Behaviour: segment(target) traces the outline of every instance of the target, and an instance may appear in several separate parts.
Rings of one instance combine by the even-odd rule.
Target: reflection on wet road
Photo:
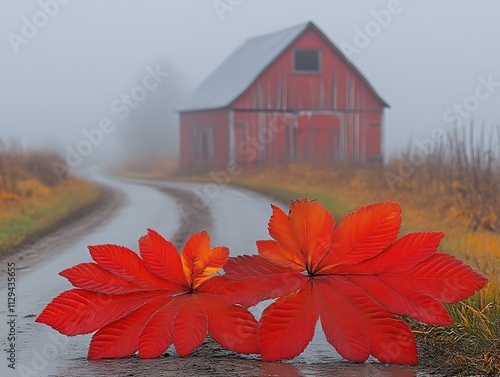
[[[86,248],[88,244],[115,243],[137,249],[137,240],[146,232],[146,228],[153,228],[169,238],[175,237],[178,244],[184,241],[186,234],[203,229],[210,230],[213,245],[225,245],[231,248],[231,255],[256,253],[255,240],[268,238],[267,222],[271,213],[269,199],[246,190],[220,187],[208,197],[206,187],[202,184],[143,182],[105,178],[93,172],[91,178],[122,193],[124,198],[122,206],[111,219],[68,242],[51,245],[58,252],[50,254],[50,258],[35,267],[19,272],[17,290],[18,359],[16,372],[7,368],[4,356],[1,361],[0,376],[173,376],[251,376],[255,377],[266,376],[381,376],[407,377],[427,375],[418,372],[416,368],[394,367],[384,366],[372,359],[361,365],[345,362],[326,341],[322,331],[318,331],[306,351],[292,362],[282,363],[267,363],[259,361],[257,357],[242,357],[222,349],[214,342],[209,340],[191,356],[183,359],[178,357],[173,349],[168,350],[170,356],[152,360],[141,360],[133,358],[117,360],[87,361],[86,354],[91,335],[69,338],[61,335],[44,325],[34,323],[34,318],[53,297],[71,285],[56,274],[63,269],[90,259]],[[259,316],[266,302],[252,309],[254,315]],[[0,293],[0,300],[6,302],[6,292],[4,288]],[[0,314],[3,323],[6,316],[4,305]],[[6,333],[2,324],[1,336]]]

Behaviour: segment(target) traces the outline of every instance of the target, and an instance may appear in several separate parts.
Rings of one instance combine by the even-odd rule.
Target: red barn
[[[347,59],[339,49],[317,26],[310,22],[248,40],[231,55],[193,92],[180,109],[181,168],[185,170],[223,168],[232,160],[242,164],[253,163],[267,164],[299,162],[326,163],[336,161],[350,161],[365,162],[382,160],[381,146],[384,109],[388,106],[357,68]]]

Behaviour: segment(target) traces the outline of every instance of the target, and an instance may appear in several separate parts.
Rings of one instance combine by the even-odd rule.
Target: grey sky
[[[457,116],[467,122],[471,119],[496,126],[500,119],[500,50],[498,42],[500,35],[500,2],[495,0],[380,0],[312,0],[308,1],[288,0],[144,0],[68,0],[28,43],[19,45],[19,52],[14,52],[8,33],[22,34],[23,16],[30,20],[41,9],[38,1],[0,0],[0,137],[7,140],[15,138],[29,145],[75,145],[82,137],[82,130],[97,128],[103,118],[109,118],[119,127],[139,130],[146,117],[165,119],[165,146],[171,150],[177,149],[177,126],[175,119],[165,115],[165,110],[174,107],[179,99],[197,85],[246,38],[310,20],[316,23],[338,45],[350,44],[355,47],[357,29],[373,28],[369,44],[350,57],[392,107],[387,111],[385,143],[388,152],[397,150],[412,137],[419,139],[429,138],[435,128],[449,129]],[[121,121],[109,106],[123,94],[127,94],[145,78],[147,66],[155,67],[158,63],[170,75],[125,119]],[[384,26],[375,20],[374,13],[395,5],[398,10]],[[120,144],[120,132],[111,132],[99,148],[103,149]],[[224,3],[233,9],[219,16],[213,3]],[[469,101],[461,114],[451,106]],[[476,90],[485,81],[490,81],[489,86]],[[41,0],[43,4],[57,0]]]

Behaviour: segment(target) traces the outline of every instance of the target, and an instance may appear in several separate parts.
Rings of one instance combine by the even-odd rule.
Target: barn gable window
[[[293,54],[294,62],[294,70],[296,73],[317,74],[321,72],[321,50],[317,49],[296,49]]]

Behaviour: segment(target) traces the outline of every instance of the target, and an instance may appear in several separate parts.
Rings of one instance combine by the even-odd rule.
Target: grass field
[[[52,162],[62,162],[59,156],[49,151],[26,151],[21,148],[14,146],[8,148],[0,142],[0,254],[7,254],[23,243],[42,234],[78,213],[78,212],[96,202],[102,195],[101,189],[88,182],[68,176],[59,177],[53,168]]]
[[[268,168],[247,167],[240,173],[232,176],[229,184],[246,187],[263,193],[282,202],[288,202],[299,197],[317,199],[334,214],[338,221],[347,213],[361,206],[374,202],[391,200],[401,202],[403,210],[403,227],[400,235],[413,231],[444,231],[446,235],[440,250],[454,255],[468,263],[488,278],[490,283],[474,296],[467,300],[447,307],[455,323],[452,327],[427,326],[415,321],[409,320],[419,345],[421,361],[435,370],[450,375],[499,375],[500,369],[500,231],[490,228],[497,225],[497,219],[490,216],[496,209],[486,211],[482,208],[475,208],[467,199],[472,193],[458,186],[456,177],[437,185],[430,181],[424,187],[425,179],[417,173],[395,189],[384,178],[387,172],[394,172],[394,167],[373,166],[369,168],[351,166],[318,168],[305,165],[288,165]],[[162,158],[156,155],[150,162],[154,169],[148,169],[147,157],[120,167],[122,173],[142,178],[183,180],[195,182],[214,182],[210,174],[187,175],[175,173],[175,162],[157,161]],[[488,207],[492,205],[492,200],[472,198],[473,202]],[[471,208],[473,216],[464,209]],[[159,166],[168,167],[162,170]],[[496,191],[493,196],[496,201]]]

